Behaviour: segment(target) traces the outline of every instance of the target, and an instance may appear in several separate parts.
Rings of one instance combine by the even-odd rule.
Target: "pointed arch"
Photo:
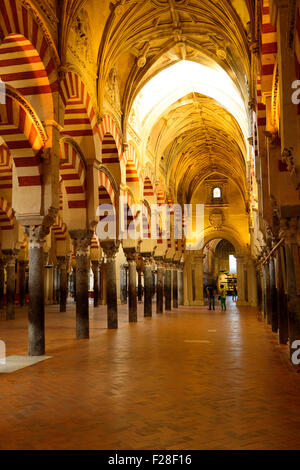
[[[8,204],[7,200],[2,197],[0,199],[0,230],[12,230],[14,227],[14,215],[12,207]]]
[[[11,190],[12,188],[12,157],[8,149],[4,144],[0,145],[0,190]]]
[[[86,174],[82,155],[80,155],[78,147],[74,145],[71,141],[62,139],[60,143],[60,172],[67,199],[67,205],[69,209],[84,209],[87,207],[86,198]]]
[[[79,143],[81,147],[91,151],[91,139],[93,143],[94,154],[98,159],[101,156],[97,153],[100,146],[100,133],[94,108],[90,95],[84,83],[81,79],[78,74],[72,71],[68,71],[64,77],[60,84],[60,93],[61,105],[63,109],[64,122],[61,122],[64,128],[61,134],[66,135],[71,137]]]

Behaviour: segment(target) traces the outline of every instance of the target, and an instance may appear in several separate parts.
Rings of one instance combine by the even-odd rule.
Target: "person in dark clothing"
[[[237,300],[237,290],[236,286],[234,286],[233,291],[232,300],[235,301]]]
[[[207,309],[211,310],[213,306],[213,310],[215,310],[215,288],[212,286],[208,286],[206,290],[209,302],[209,308]]]

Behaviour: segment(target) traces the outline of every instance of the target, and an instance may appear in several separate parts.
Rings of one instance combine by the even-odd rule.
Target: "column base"
[[[204,300],[195,300],[192,305],[197,306],[203,306],[205,305]]]

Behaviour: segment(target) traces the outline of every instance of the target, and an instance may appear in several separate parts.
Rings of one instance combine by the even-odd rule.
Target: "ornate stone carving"
[[[104,241],[100,242],[100,245],[103,250],[104,253],[107,261],[114,261],[119,248],[119,244],[120,244],[119,240],[113,240],[109,241]]]
[[[287,244],[296,243],[297,243],[298,218],[297,217],[293,217],[291,218],[284,218],[280,219],[280,229],[279,234],[280,238],[284,238],[284,239]]]
[[[3,264],[7,267],[15,267],[15,263],[17,259],[19,251],[20,250],[11,249],[7,249],[9,250],[2,250],[3,255]]]
[[[221,209],[217,209],[215,210],[214,210],[210,213],[209,218],[210,224],[216,229],[221,229],[224,223],[225,219],[223,212]]]
[[[293,156],[293,148],[284,148],[283,152],[282,153],[281,158],[284,163],[286,163],[288,171],[290,172],[294,172],[295,170],[295,166]]]
[[[69,232],[72,239],[72,242],[75,249],[76,257],[83,256],[88,256],[89,254],[89,249],[91,242],[92,237],[93,235],[93,231],[89,230],[72,230]]]

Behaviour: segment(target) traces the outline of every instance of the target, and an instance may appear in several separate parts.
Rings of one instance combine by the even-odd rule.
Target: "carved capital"
[[[289,148],[284,148],[281,155],[281,159],[283,163],[286,163],[288,171],[290,172],[294,172],[295,171],[295,167],[293,155],[293,148],[291,147]]]
[[[152,253],[148,252],[150,253],[142,253],[144,267],[151,267],[153,263],[152,254]]]
[[[135,248],[123,248],[123,250],[125,254],[128,264],[136,263],[138,257],[138,253],[137,253]]]
[[[119,248],[119,244],[120,244],[119,240],[110,240],[108,241],[104,241],[100,242],[100,245],[106,257],[107,261],[114,261]]]
[[[286,244],[292,244],[297,243],[298,217],[292,217],[290,218],[284,218],[280,219],[280,229],[279,234],[280,238],[284,238]]]
[[[4,254],[3,261],[6,267],[15,267],[15,264],[18,256],[19,250],[13,249],[10,249],[6,250],[2,250],[3,256]]]
[[[75,251],[76,257],[83,256],[88,256],[89,254],[89,250],[93,233],[93,231],[89,230],[72,230],[69,232],[72,239],[72,241]]]
[[[57,256],[58,266],[61,269],[67,269],[68,261],[67,257],[65,256]]]

